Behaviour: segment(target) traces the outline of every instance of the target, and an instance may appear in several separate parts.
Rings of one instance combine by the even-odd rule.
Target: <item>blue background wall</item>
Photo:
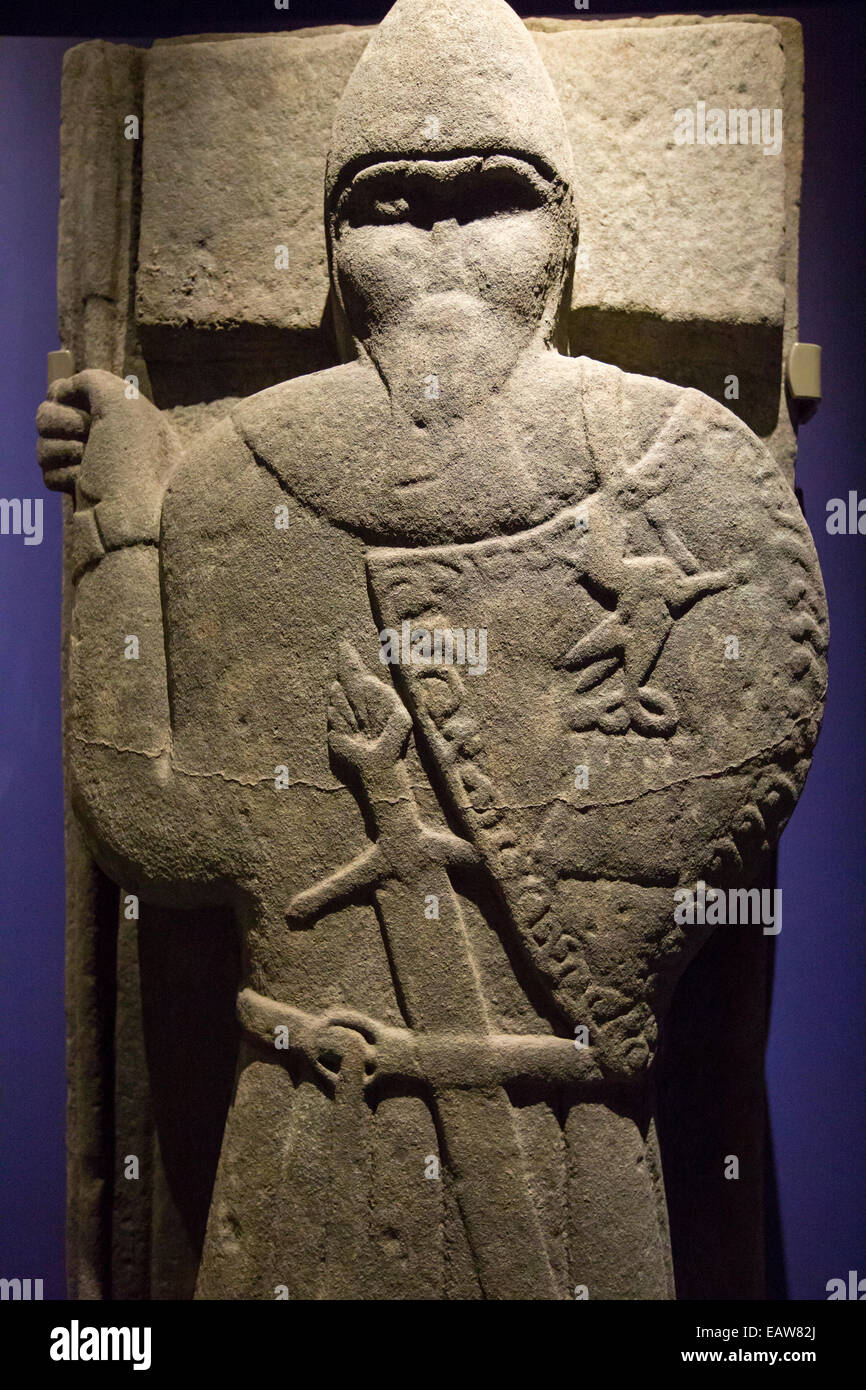
[[[866,493],[863,463],[866,416],[862,223],[866,175],[862,153],[864,16],[859,7],[831,4],[779,8],[731,4],[723,12],[745,9],[794,15],[804,24],[806,54],[806,140],[801,233],[800,338],[823,344],[825,398],[816,418],[801,431],[798,482],[820,556],[831,612],[830,695],[823,733],[803,797],[782,842],[779,872],[784,901],[767,1068],[788,1293],[795,1299],[824,1298],[827,1279],[866,1269],[866,782],[864,775],[866,536],[828,536],[824,525],[828,498]],[[0,394],[4,447],[0,462],[0,496],[44,498],[43,545],[24,546],[22,537],[0,537],[0,1214],[0,1276],[44,1278],[46,1297],[63,1298],[64,1180],[63,864],[60,723],[60,499],[40,491],[33,418],[44,392],[45,353],[57,345],[55,278],[61,59],[64,50],[82,37],[116,37],[129,18],[121,6],[64,6],[65,23],[79,38],[6,38],[0,42]],[[387,5],[292,4],[290,16],[265,4],[250,7],[223,1],[196,11],[180,2],[164,14],[136,12],[136,23],[155,34],[377,20]],[[689,4],[637,6],[626,13],[683,11]],[[36,30],[58,24],[48,12],[21,21]],[[542,1],[517,7],[522,14],[557,11]],[[589,12],[594,19],[622,12],[598,3]]]

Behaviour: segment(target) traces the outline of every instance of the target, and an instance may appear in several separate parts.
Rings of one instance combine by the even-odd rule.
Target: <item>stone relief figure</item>
[[[818,733],[825,687],[826,609],[814,548],[792,490],[764,445],[738,418],[703,394],[567,353],[564,320],[578,233],[571,150],[551,83],[527,30],[501,0],[398,0],[367,46],[339,105],[326,169],[325,213],[332,292],[343,363],[255,394],[185,449],[159,410],[107,372],[87,370],[53,385],[38,417],[46,484],[73,493],[69,761],[72,803],[105,873],[147,903],[232,909],[240,943],[239,1050],[195,1288],[196,1298],[673,1298],[674,1292],[652,1077],[659,1030],[677,981],[712,931],[712,919],[683,920],[676,894],[704,882],[723,892],[755,884],[798,798]]]

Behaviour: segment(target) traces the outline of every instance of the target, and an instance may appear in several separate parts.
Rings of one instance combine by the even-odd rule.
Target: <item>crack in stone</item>
[[[239,778],[218,769],[204,771],[186,768],[171,758],[171,750],[167,746],[153,752],[137,748],[120,746],[108,740],[86,738],[78,734],[73,734],[76,741],[91,747],[102,747],[120,754],[129,754],[154,761],[168,755],[172,773],[198,779],[219,779],[232,784],[251,787],[274,781],[274,773],[255,778]],[[341,784],[326,787],[304,779],[293,779],[286,788],[300,786],[323,792],[345,792],[349,790]]]
[[[790,732],[770,744],[753,751],[741,759],[717,769],[693,773],[658,786],[650,787],[629,797],[615,800],[594,802],[586,805],[577,806],[560,794],[550,799],[562,802],[581,814],[591,810],[632,804],[647,796],[659,794],[672,788],[705,779],[710,780],[739,771],[750,763],[774,751],[790,738]],[[822,709],[823,701],[817,703],[808,714],[799,717],[793,721],[792,727],[809,722]],[[541,809],[551,802],[528,803],[522,806],[505,806],[497,809]]]
[[[186,768],[172,759],[171,749],[167,746],[155,751],[149,751],[138,748],[118,745],[109,740],[93,739],[76,733],[72,735],[78,742],[90,747],[102,747],[119,754],[129,754],[155,761],[164,756],[169,756],[171,772],[195,779],[219,779],[232,784],[251,787],[274,781],[274,773],[255,778],[239,778],[218,769],[204,771]],[[285,789],[299,787],[329,793],[348,793],[351,789],[341,783],[330,786],[325,786],[306,779],[297,778],[290,781]],[[429,791],[427,783],[414,782],[410,784],[413,791]],[[407,800],[407,797],[389,798],[381,797],[376,800],[393,804]]]
[[[581,815],[596,809],[630,805],[646,797],[701,780],[712,780],[740,770],[752,762],[774,751],[790,737],[790,731],[774,742],[751,752],[740,760],[716,769],[694,773],[657,786],[649,787],[629,797],[608,801],[597,801],[578,806],[561,793],[539,802],[499,802],[485,810],[510,811],[544,810],[558,801]],[[90,739],[76,733],[73,738],[86,746],[103,747],[120,754],[124,753],[155,760],[168,755],[172,772],[195,779],[218,779],[231,784],[251,787],[274,781],[274,774],[269,774],[256,778],[235,777],[218,769],[205,771],[188,769],[171,759],[171,750],[166,746],[152,753],[138,748],[120,746],[108,740]],[[306,779],[291,779],[285,790],[297,787],[328,793],[345,793],[351,789],[342,784],[325,786]],[[807,723],[820,713],[823,701],[818,701],[809,712],[793,721],[792,727]],[[376,797],[377,803],[394,804],[407,798]],[[427,783],[411,783],[412,791],[429,791]]]
[[[699,780],[712,780],[738,771],[779,747],[791,736],[789,732],[772,743],[752,751],[739,760],[719,768],[690,774],[656,786],[651,786],[631,796],[607,801],[595,801],[582,805],[577,805],[560,792],[542,801],[506,802],[498,801],[484,810],[509,811],[545,810],[558,801],[580,815],[595,810],[631,805],[648,796],[658,795],[676,787],[688,785]],[[103,747],[117,753],[143,757],[154,761],[168,754],[172,773],[198,779],[219,779],[231,784],[251,787],[274,781],[274,774],[269,773],[257,778],[236,777],[217,769],[207,771],[188,769],[172,759],[169,746],[152,752],[141,749],[118,745],[108,740],[90,739],[74,733],[75,740],[90,747]],[[299,787],[326,793],[345,793],[350,790],[345,784],[325,786],[303,778],[294,778],[282,790]],[[816,717],[822,706],[820,702],[807,714],[793,720],[793,726],[803,724]],[[408,798],[377,796],[376,803],[396,804]],[[428,783],[411,782],[412,792],[426,792],[430,790]]]

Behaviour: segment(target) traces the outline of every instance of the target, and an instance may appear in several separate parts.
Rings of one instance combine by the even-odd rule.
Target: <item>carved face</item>
[[[550,337],[572,239],[568,190],[561,181],[545,177],[534,164],[510,154],[381,162],[361,169],[338,197],[332,222],[334,278],[354,338],[368,351],[388,380],[398,359],[403,370],[415,357],[422,375],[465,357],[477,380],[505,374],[523,348],[540,332]]]

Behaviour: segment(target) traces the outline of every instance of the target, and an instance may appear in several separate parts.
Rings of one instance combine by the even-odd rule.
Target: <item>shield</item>
[[[668,958],[684,966],[683,933],[673,928],[673,888],[706,874],[712,882],[741,881],[794,805],[816,730],[795,712],[756,624],[788,624],[791,648],[806,659],[801,675],[820,683],[820,633],[813,662],[792,619],[792,593],[805,604],[821,599],[802,579],[812,560],[800,540],[803,524],[792,516],[774,531],[772,569],[749,550],[764,508],[753,486],[750,524],[713,547],[704,564],[693,555],[684,509],[693,503],[688,487],[669,497],[658,528],[627,512],[612,489],[525,532],[464,544],[424,548],[370,550],[367,565],[382,651],[413,715],[451,814],[475,846],[499,888],[508,927],[571,1020],[618,1027],[626,1051],[648,1027],[647,1002]],[[724,635],[738,632],[749,648],[749,661],[725,661]],[[718,645],[718,667],[707,672],[706,648]]]

